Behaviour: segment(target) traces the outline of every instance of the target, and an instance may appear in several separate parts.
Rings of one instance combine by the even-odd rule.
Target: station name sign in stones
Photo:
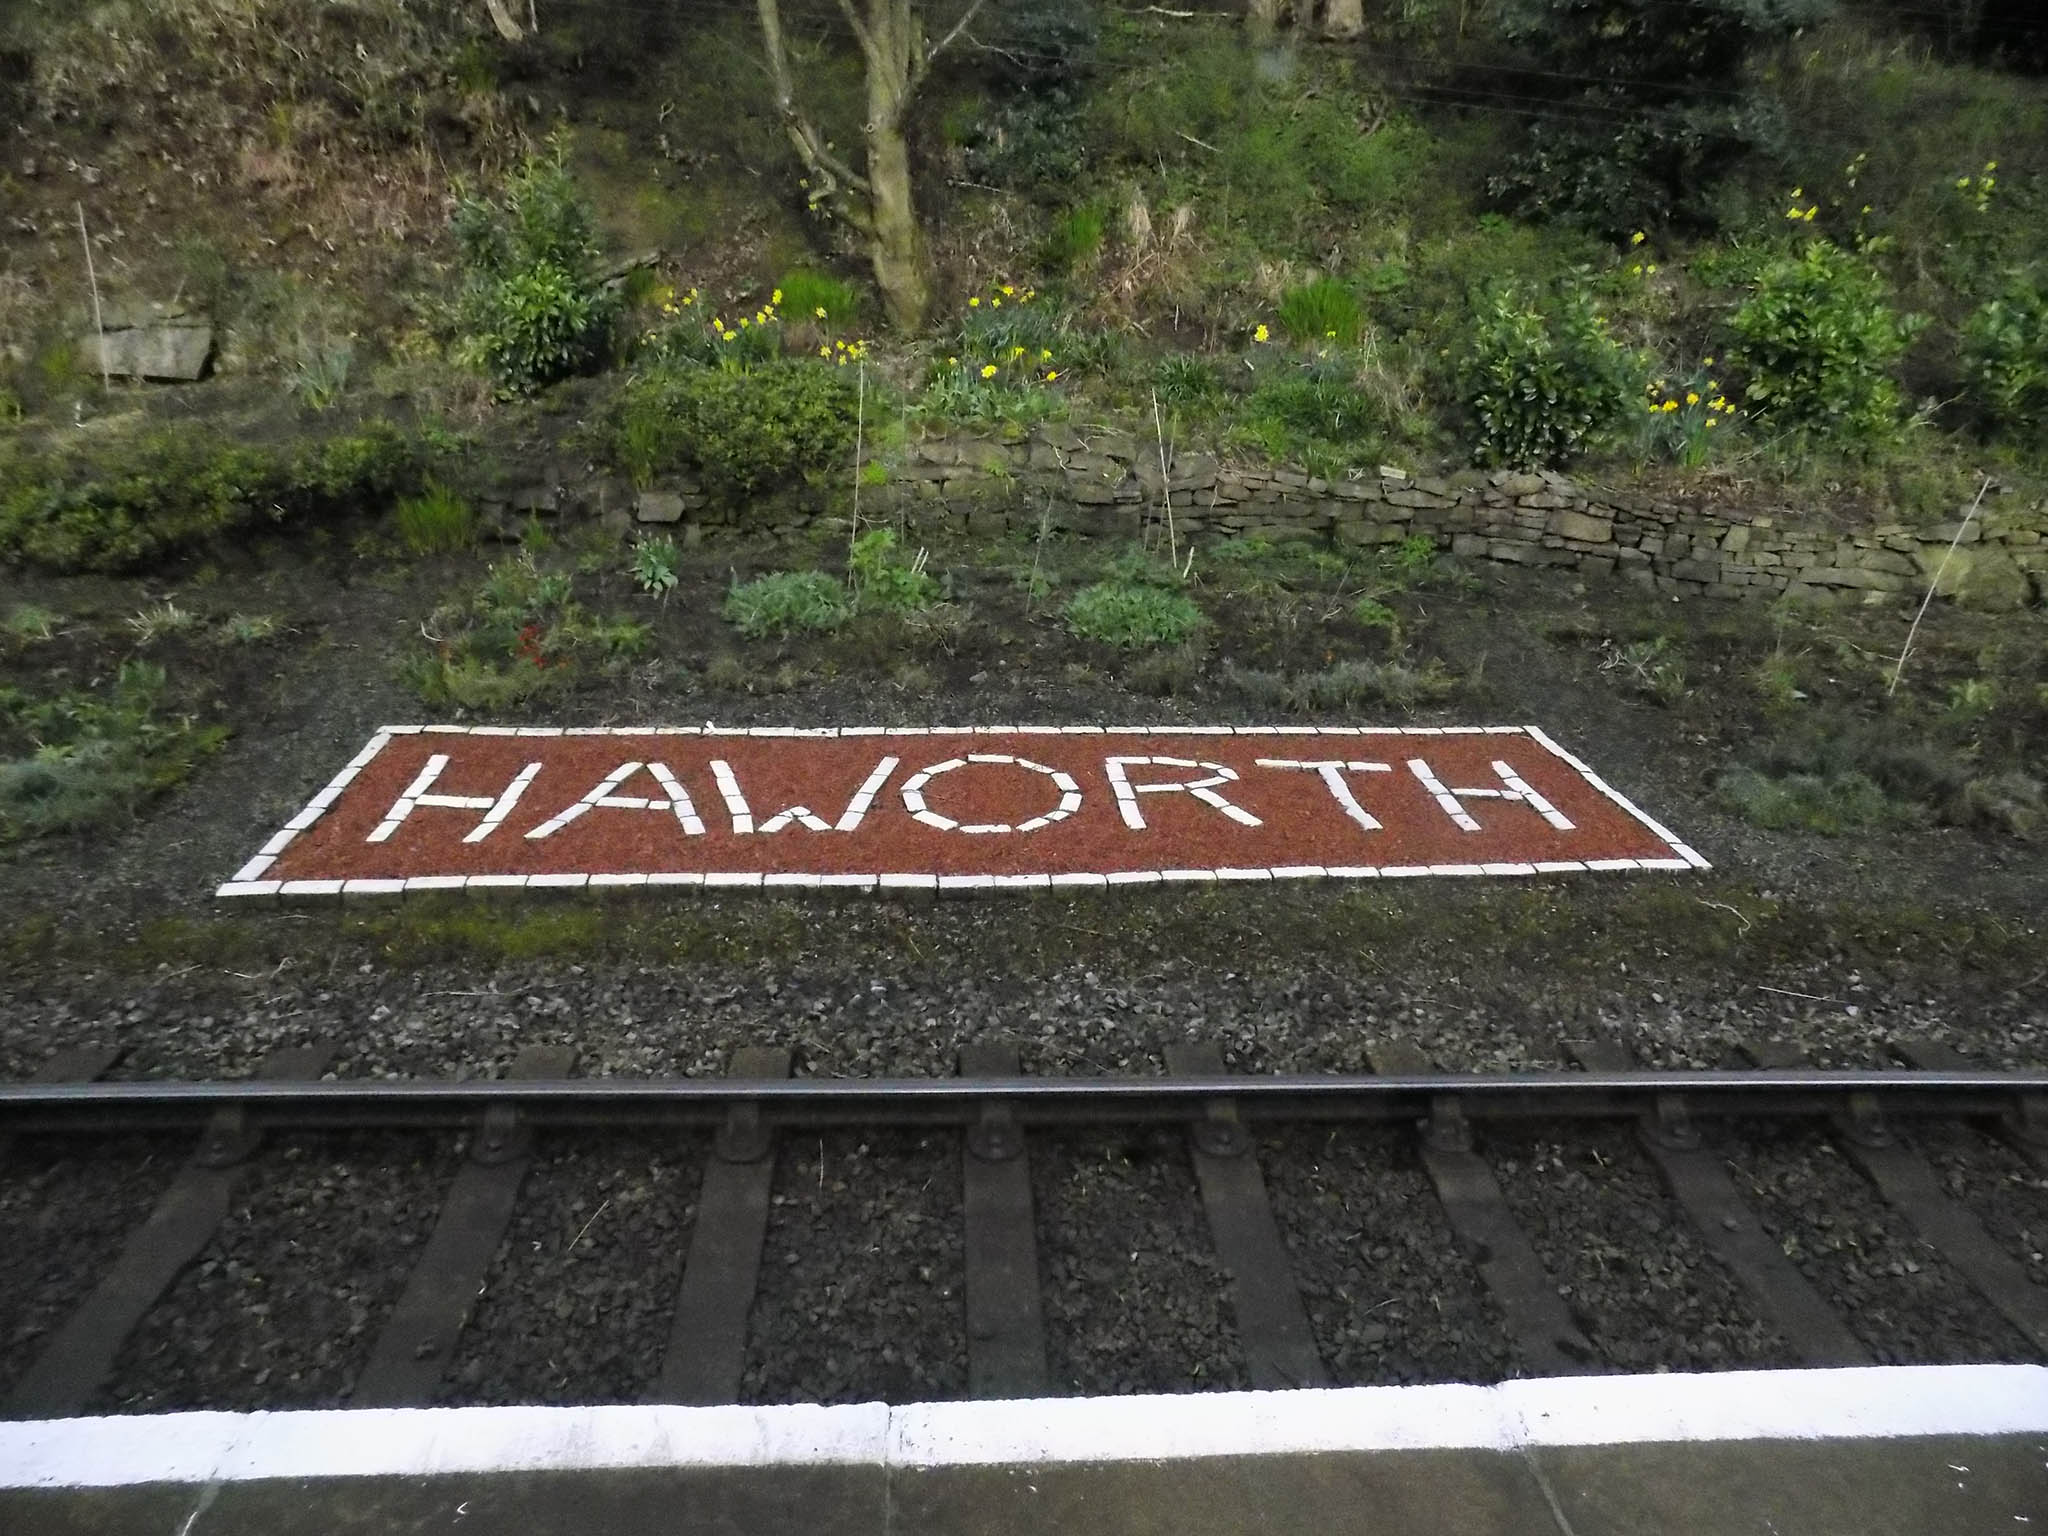
[[[1705,869],[1707,862],[1538,728],[1525,726],[1423,728],[1329,727],[590,728],[399,726],[382,731],[218,892],[225,897],[330,897],[498,887],[780,887],[973,890],[1312,878],[1343,879]]]

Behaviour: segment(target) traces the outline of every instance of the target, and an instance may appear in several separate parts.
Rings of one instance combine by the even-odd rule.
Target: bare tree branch
[[[506,8],[502,0],[484,0],[494,26],[504,40],[515,43],[523,40],[524,34],[519,24]]]
[[[939,42],[928,49],[924,56],[922,69],[926,69],[965,31],[986,0],[973,0],[956,24]]]
[[[873,36],[853,4],[853,0],[838,0],[839,7],[853,31],[864,56],[870,58],[874,57],[875,45]]]

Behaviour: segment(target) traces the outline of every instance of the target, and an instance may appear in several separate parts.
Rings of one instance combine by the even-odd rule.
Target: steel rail
[[[1002,1102],[1022,1124],[1184,1122],[1212,1100],[1229,1098],[1244,1118],[1263,1120],[1407,1120],[1427,1115],[1436,1101],[1452,1100],[1469,1119],[1636,1118],[1676,1095],[1693,1115],[1776,1117],[1840,1114],[1854,1096],[1876,1096],[1889,1114],[1997,1117],[2048,1091],[2048,1073],[1939,1070],[1764,1070],[1188,1077],[814,1078],[750,1080],[726,1078],[498,1080],[134,1081],[0,1084],[0,1130],[41,1132],[189,1126],[231,1106],[268,1128],[456,1126],[500,1105],[539,1125],[719,1124],[740,1104],[755,1105],[763,1120],[780,1125],[971,1124],[991,1101]]]

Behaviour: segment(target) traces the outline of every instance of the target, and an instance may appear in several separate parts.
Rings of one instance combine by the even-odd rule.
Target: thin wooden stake
[[[1151,392],[1151,396],[1162,478],[1162,501],[1169,542],[1169,560],[1172,567],[1178,570],[1179,564],[1176,531],[1172,508],[1167,454],[1164,443],[1161,414],[1156,389]]]
[[[105,345],[105,332],[100,297],[85,219],[81,202],[75,202],[93,304],[100,369],[102,376],[103,389],[110,390],[110,376]]]
[[[1888,698],[1894,695],[1901,679],[1904,665],[1910,654],[1917,631],[1953,555],[1986,493],[1992,478],[1987,473],[1982,479],[1977,495],[1960,524],[1931,581],[1904,643],[1887,690]]]

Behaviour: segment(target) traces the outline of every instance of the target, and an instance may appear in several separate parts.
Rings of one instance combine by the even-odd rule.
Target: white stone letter
[[[1574,824],[1503,761],[1494,760],[1492,767],[1504,787],[1448,788],[1423,759],[1408,761],[1408,768],[1454,823],[1468,833],[1482,830],[1461,801],[1477,798],[1522,802],[1538,813],[1553,828],[1563,831],[1574,830]]]
[[[1334,760],[1310,761],[1257,759],[1258,766],[1267,768],[1316,771],[1345,813],[1366,831],[1382,829],[1383,824],[1362,807],[1343,776],[1346,772],[1391,772],[1390,764],[1374,762]]]
[[[501,794],[495,797],[440,795],[427,793],[451,760],[444,754],[432,754],[417,776],[365,840],[377,844],[388,840],[420,806],[485,812],[482,822],[465,836],[464,843],[479,843],[496,830],[513,811],[524,792],[541,770],[542,763],[527,763]]]
[[[593,809],[616,809],[673,813],[686,835],[704,835],[706,830],[686,789],[665,764],[631,761],[620,765],[581,799],[526,834],[527,839],[541,840],[558,832]],[[618,788],[644,767],[662,789],[666,798],[617,795]]]
[[[892,756],[882,758],[854,795],[836,824],[826,822],[805,805],[792,806],[776,814],[756,827],[752,810],[729,763],[724,760],[712,760],[711,767],[732,822],[734,835],[778,832],[793,824],[800,824],[808,830],[850,832],[858,828],[882,787],[901,760]]]
[[[1108,757],[1105,766],[1123,821],[1131,830],[1146,830],[1146,824],[1138,808],[1136,796],[1141,793],[1185,792],[1243,825],[1251,827],[1262,826],[1260,819],[1233,804],[1217,792],[1217,787],[1236,781],[1239,775],[1223,765],[1168,757]],[[1206,770],[1211,776],[1204,779],[1133,785],[1126,772],[1129,767],[1145,765]]]
[[[905,808],[917,820],[940,831],[956,830],[970,834],[986,834],[1034,831],[1073,815],[1083,803],[1078,783],[1066,772],[1008,754],[971,754],[963,759],[952,759],[922,769],[905,782],[902,793]],[[1012,765],[1046,775],[1061,795],[1056,808],[1016,824],[994,823],[964,825],[929,808],[924,795],[925,786],[934,778],[970,764]]]

